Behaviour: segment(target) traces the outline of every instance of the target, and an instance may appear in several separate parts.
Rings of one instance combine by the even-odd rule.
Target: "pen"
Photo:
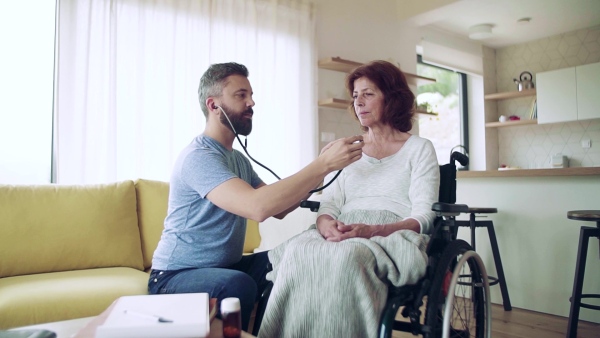
[[[149,314],[147,314],[135,311],[128,310],[124,310],[124,314],[132,315],[137,317],[151,320],[156,321],[162,323],[170,323],[174,321],[160,316]]]

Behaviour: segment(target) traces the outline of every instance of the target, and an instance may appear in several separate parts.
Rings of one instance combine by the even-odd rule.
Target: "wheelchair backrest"
[[[440,179],[439,196],[438,201],[444,203],[454,204],[456,201],[456,166],[455,162],[459,162],[462,166],[466,166],[469,162],[468,156],[456,151],[451,154],[449,163],[440,166]]]
[[[459,152],[455,152],[451,154],[449,163],[439,166],[440,174],[439,196],[438,201],[442,203],[455,204],[456,200],[456,167],[455,160],[465,167],[469,161],[467,156]],[[430,258],[434,258],[443,251],[449,240],[456,238],[456,227],[453,227],[454,217],[446,217],[438,216],[434,221],[433,232],[426,251]]]
[[[453,163],[450,163],[439,166],[440,174],[439,199],[438,197],[439,202],[454,204],[456,201],[456,165]]]

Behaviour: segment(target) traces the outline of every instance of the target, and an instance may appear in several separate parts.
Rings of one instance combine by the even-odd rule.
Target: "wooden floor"
[[[538,312],[515,308],[510,311],[504,311],[502,305],[492,304],[492,338],[562,338],[566,337],[568,318]],[[600,338],[600,324],[583,321],[579,321],[577,338]],[[402,332],[393,332],[392,338],[412,338],[417,337],[410,333]],[[398,319],[405,320],[399,314]],[[250,324],[254,324],[254,318],[252,318]],[[424,314],[425,310],[423,307],[422,311]],[[252,332],[250,327],[249,332]]]
[[[551,338],[566,337],[568,318],[515,308],[513,307],[512,311],[504,311],[502,305],[492,304],[492,338]],[[580,321],[578,327],[578,337],[585,338],[600,338],[600,324],[582,321]],[[410,333],[398,332],[394,332],[393,337],[400,338],[416,337]]]

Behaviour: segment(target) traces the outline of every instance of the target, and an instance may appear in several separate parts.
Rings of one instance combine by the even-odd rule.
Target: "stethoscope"
[[[279,180],[282,180],[276,173],[252,157],[247,150],[247,136],[243,144],[238,134],[228,116],[224,110],[221,106],[214,105],[214,107],[219,108],[226,118],[240,145],[243,149],[247,156],[255,163],[268,171]],[[329,186],[341,173],[342,169],[340,169],[332,179],[325,185],[319,188],[309,191],[310,194],[315,193],[321,191]]]

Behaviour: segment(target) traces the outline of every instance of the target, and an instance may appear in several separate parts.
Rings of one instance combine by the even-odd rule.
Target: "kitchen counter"
[[[572,291],[580,229],[584,225],[595,227],[595,222],[574,221],[567,218],[568,211],[598,209],[598,193],[600,189],[600,167],[579,168],[460,172],[457,182],[457,203],[483,208],[497,208],[498,213],[485,215],[487,220],[493,221],[511,301],[513,307],[521,308],[565,317],[569,315],[569,299]],[[490,275],[497,276],[489,239],[484,229],[477,229],[477,252],[481,256]],[[582,311],[583,320],[600,323],[600,311]],[[585,285],[600,286],[600,273],[586,273]],[[590,263],[598,263],[598,241],[590,241]],[[500,287],[491,286],[490,291],[492,303],[502,304]],[[458,234],[460,239],[470,239],[469,228],[460,227]],[[469,215],[460,215],[460,220],[469,220]],[[463,175],[472,175],[467,178]]]
[[[457,171],[457,178],[495,177],[533,177],[556,176],[583,176],[600,175],[600,167],[574,167],[570,168],[542,169],[524,169],[502,170],[480,171]]]

